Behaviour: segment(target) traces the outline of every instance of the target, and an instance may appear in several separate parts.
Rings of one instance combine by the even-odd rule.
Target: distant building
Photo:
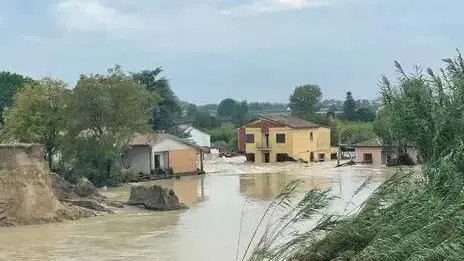
[[[152,170],[172,168],[175,174],[193,174],[203,169],[203,149],[197,145],[169,134],[164,134],[149,133],[145,134],[139,134],[135,136],[130,144],[130,149],[127,150],[125,154],[125,159],[128,166],[140,172],[150,173]]]
[[[211,147],[211,139],[210,135],[193,127],[193,126],[186,124],[182,124],[178,126],[179,131],[189,136],[187,139],[192,142],[202,147],[207,148]]]
[[[238,146],[239,150],[246,153],[247,161],[261,163],[278,162],[290,160],[317,161],[321,161],[330,159],[331,150],[330,145],[330,128],[287,115],[267,115],[257,117],[255,120],[238,129]]]
[[[387,146],[378,138],[374,138],[369,140],[355,144],[355,162],[357,163],[379,165],[383,165],[387,164],[390,160],[398,157],[397,147]],[[409,146],[406,148],[406,152],[413,161],[414,163],[418,163],[418,151],[415,147]]]

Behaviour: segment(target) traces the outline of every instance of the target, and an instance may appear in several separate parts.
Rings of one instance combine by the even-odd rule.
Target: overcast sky
[[[456,48],[464,44],[462,11],[464,7],[463,0],[220,0],[0,0],[0,70],[9,70],[34,77],[53,76],[74,85],[80,73],[102,73],[115,64],[120,64],[125,70],[132,71],[163,66],[174,90],[181,99],[199,103],[216,102],[224,97],[253,101],[286,101],[295,85],[311,83],[320,85],[325,98],[343,98],[346,91],[352,91],[355,98],[375,98],[378,94],[377,80],[382,74],[393,75],[393,60],[399,60],[407,69],[419,64],[436,68],[440,65],[440,59],[453,56]]]

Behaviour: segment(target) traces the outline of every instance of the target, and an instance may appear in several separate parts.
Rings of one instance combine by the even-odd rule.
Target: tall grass
[[[248,260],[289,260],[302,261],[357,260],[361,261],[378,260],[392,261],[407,260],[464,260],[464,61],[459,51],[457,59],[445,59],[446,66],[438,76],[428,68],[426,76],[420,68],[412,74],[406,74],[397,62],[397,69],[400,75],[398,86],[393,87],[385,77],[382,82],[382,91],[386,109],[390,111],[389,132],[400,144],[415,145],[420,151],[424,163],[419,170],[412,172],[400,171],[380,186],[365,202],[357,213],[340,217],[331,216],[319,219],[316,226],[303,231],[275,247],[268,247],[276,241],[275,234],[266,232],[287,228],[314,214],[314,210],[321,211],[328,202],[328,195],[323,191],[313,190],[299,204],[307,204],[303,211],[308,210],[308,215],[302,215],[295,219],[289,219],[290,225],[286,222],[278,221],[274,224],[280,228],[265,229],[264,235]]]

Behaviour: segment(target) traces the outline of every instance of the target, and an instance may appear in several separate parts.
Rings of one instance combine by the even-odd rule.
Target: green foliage
[[[350,144],[354,144],[371,139],[376,137],[374,132],[373,131],[373,127],[372,123],[358,122],[347,122],[345,126],[345,128],[344,132],[342,136],[343,143]]]
[[[261,102],[252,102],[248,104],[248,106],[250,111],[260,112],[275,111],[284,111],[286,110],[288,105],[283,103],[279,103]]]
[[[357,119],[356,107],[356,103],[355,100],[354,100],[351,92],[347,92],[346,95],[346,99],[343,105],[343,115],[344,119],[351,121]]]
[[[309,85],[298,86],[295,88],[293,93],[290,97],[290,107],[293,115],[299,117],[304,117],[313,114],[318,110],[322,96],[322,93],[319,86],[315,85],[307,84]]]
[[[373,130],[376,135],[381,138],[384,143],[387,144],[392,144],[393,141],[393,137],[391,131],[391,121],[392,123],[390,109],[386,107],[382,107],[378,110],[377,115],[377,119],[374,121],[373,126]]]
[[[336,115],[337,107],[335,105],[331,105],[331,106],[328,111],[327,113],[327,117],[330,117],[328,118],[332,117],[332,118],[336,117]]]
[[[353,145],[357,143],[371,139],[376,137],[376,136],[373,130],[373,124],[364,122],[357,122],[343,121],[339,119],[333,118],[330,122],[331,136],[331,142],[333,146],[337,146],[339,142],[342,144],[349,144]]]
[[[389,118],[391,134],[394,140],[402,144],[408,143],[418,146],[425,161],[433,161],[451,152],[454,144],[464,140],[464,120],[462,116],[464,112],[464,80],[464,62],[460,53],[455,60],[445,59],[446,69],[442,71],[442,77],[436,76],[432,70],[427,70],[426,76],[419,67],[413,75],[406,74],[398,63],[395,64],[400,75],[399,80],[401,86],[395,87],[384,77],[382,81],[382,92],[386,106],[392,116]]]
[[[152,112],[151,123],[153,130],[158,131],[175,132],[176,126],[180,123],[180,119],[182,115],[182,111],[179,99],[177,97],[172,90],[169,85],[168,79],[165,77],[159,77],[163,70],[160,66],[154,70],[146,70],[132,74],[133,79],[139,83],[143,84],[152,95],[155,94],[158,101],[153,103],[153,108]]]
[[[0,74],[0,124],[3,123],[3,117],[2,117],[4,109],[13,106],[13,98],[16,92],[23,87],[27,83],[33,83],[33,79],[14,73],[1,71]]]
[[[198,110],[201,111],[209,112],[211,114],[216,115],[217,113],[218,108],[218,104],[208,104],[204,105],[198,106]]]
[[[332,146],[337,146],[343,144],[344,144],[343,139],[343,135],[344,137],[346,127],[344,122],[339,119],[334,117],[330,117],[329,120],[329,124],[331,131],[331,140]]]
[[[241,126],[245,124],[247,122],[248,118],[248,106],[247,101],[242,101],[241,103],[237,102],[234,106],[232,113],[232,123],[236,124],[234,125],[237,126]]]
[[[123,73],[117,66],[114,70],[109,70],[109,75],[98,75],[82,76],[74,89],[69,109],[70,113],[69,117],[73,119],[69,125],[68,140],[66,158],[71,161],[76,171],[80,172],[97,185],[109,184],[117,172],[121,154],[136,132],[147,131],[152,101],[152,95],[142,86]]]
[[[194,104],[189,104],[187,107],[186,116],[189,117],[196,118],[197,115],[199,111],[198,110],[197,106]]]
[[[237,103],[238,102],[230,98],[229,98],[222,100],[219,104],[217,110],[217,115],[223,117],[232,117],[234,109]]]
[[[50,169],[52,165],[52,158],[59,150],[62,145],[62,135],[67,123],[66,106],[69,100],[69,93],[64,82],[59,81],[48,78],[45,78],[36,84],[28,84],[23,88],[19,89],[14,98],[13,106],[6,115],[5,134],[8,138],[22,142],[44,144],[46,156]]]
[[[235,148],[237,145],[237,131],[234,125],[230,123],[223,123],[219,128],[211,129],[204,129],[205,132],[211,135],[211,143],[214,145],[219,145],[219,143],[222,147],[223,145],[227,144],[227,147],[231,148]]]
[[[198,128],[205,129],[209,129],[218,128],[220,125],[217,120],[215,116],[211,116],[209,112],[203,111],[198,111],[194,121],[194,126]]]
[[[356,110],[356,116],[359,121],[368,122],[373,122],[375,119],[375,114],[372,110],[371,108],[364,107]]]

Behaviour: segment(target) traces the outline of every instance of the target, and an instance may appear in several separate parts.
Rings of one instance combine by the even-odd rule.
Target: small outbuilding
[[[389,163],[393,159],[398,158],[398,152],[397,147],[393,146],[387,146],[378,138],[374,138],[369,140],[355,144],[355,162],[357,163],[379,165],[384,165]],[[419,160],[417,148],[411,146],[407,146],[405,152],[413,162],[413,163],[417,164]]]
[[[200,146],[172,135],[168,134],[146,133],[148,134],[137,134],[130,143],[130,147],[126,152],[124,156],[127,165],[139,172],[149,173],[152,171],[159,169],[172,169],[174,174],[196,174],[198,171],[203,172],[203,165],[204,151]]]

